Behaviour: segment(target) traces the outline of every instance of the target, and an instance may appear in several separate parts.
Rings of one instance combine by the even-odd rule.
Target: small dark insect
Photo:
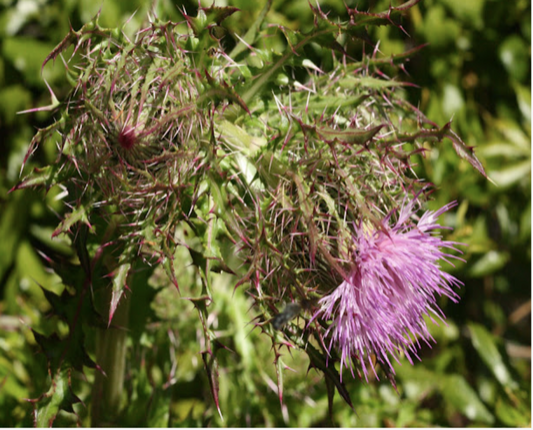
[[[272,325],[274,329],[278,330],[282,329],[285,325],[299,314],[302,306],[298,303],[289,303],[282,312],[278,313],[271,321]]]

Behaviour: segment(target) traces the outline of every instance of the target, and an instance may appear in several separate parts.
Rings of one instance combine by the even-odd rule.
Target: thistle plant
[[[54,386],[68,387],[68,371],[86,366],[97,368],[92,413],[94,425],[110,422],[120,404],[129,296],[135,295],[135,279],[163,266],[170,282],[180,289],[177,274],[184,269],[174,257],[176,247],[186,247],[203,283],[194,297],[187,297],[197,309],[205,340],[202,356],[217,409],[218,405],[217,353],[220,343],[208,322],[213,287],[210,274],[222,271],[235,275],[235,289],[243,289],[252,298],[257,316],[253,324],[273,346],[277,362],[281,346],[306,350],[311,362],[351,405],[343,380],[344,368],[367,379],[370,372],[379,377],[373,356],[394,385],[394,363],[403,354],[412,362],[422,342],[432,343],[424,316],[436,321],[445,319],[436,302],[443,295],[456,302],[459,281],[441,269],[438,262],[454,259],[460,245],[438,237],[438,216],[454,207],[453,201],[434,213],[424,209],[433,187],[412,171],[417,156],[423,156],[429,144],[453,144],[459,155],[485,174],[473,151],[446,124],[440,128],[404,99],[403,87],[409,85],[385,74],[383,68],[396,73],[417,49],[389,58],[380,57],[378,48],[371,40],[367,28],[377,25],[401,26],[401,16],[419,1],[413,0],[378,14],[348,9],[349,22],[337,22],[315,7],[315,28],[305,34],[282,27],[261,29],[271,1],[267,3],[256,24],[242,37],[222,27],[223,20],[238,10],[230,7],[200,8],[196,17],[182,13],[189,31],[181,35],[178,24],[153,17],[130,39],[122,29],[101,28],[96,17],[78,31],[72,30],[44,62],[63,60],[72,89],[66,99],[45,109],[55,109],[60,118],[46,129],[39,130],[29,146],[28,157],[46,140],[57,141],[58,154],[55,164],[33,171],[16,188],[61,186],[67,211],[54,234],[70,236],[80,263],[49,262],[67,287],[61,297],[45,292],[56,309],[70,309],[60,315],[69,323],[70,337],[60,340],[64,353],[49,362]],[[283,35],[287,46],[281,53],[260,49],[261,36],[274,30]],[[100,328],[95,362],[84,351],[84,324]],[[311,46],[331,52],[333,66],[325,70],[305,56]],[[365,47],[358,59],[347,52],[347,43],[353,39]],[[51,339],[35,334],[45,353],[51,348]],[[78,399],[73,395],[61,406],[67,409]],[[231,249],[236,258],[226,259],[221,249]],[[55,415],[40,414],[37,419],[52,421]],[[60,392],[55,388],[44,398],[51,399]],[[194,237],[183,235],[185,225]],[[76,266],[82,275],[72,276]]]

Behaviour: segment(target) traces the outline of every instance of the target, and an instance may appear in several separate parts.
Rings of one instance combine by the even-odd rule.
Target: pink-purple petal
[[[411,365],[421,346],[420,340],[430,346],[433,341],[423,317],[427,316],[437,324],[432,314],[442,321],[446,318],[436,303],[436,297],[444,295],[456,303],[458,296],[453,288],[463,285],[456,278],[440,269],[438,261],[458,257],[442,252],[443,248],[457,251],[455,247],[459,243],[444,241],[430,232],[443,228],[437,224],[438,216],[455,206],[453,202],[434,212],[429,211],[423,214],[415,225],[412,220],[415,210],[415,199],[401,207],[396,223],[383,231],[379,230],[368,232],[359,227],[354,240],[357,251],[349,277],[330,294],[320,300],[321,307],[318,315],[332,323],[325,334],[330,337],[329,349],[338,348],[341,358],[341,367],[349,367],[352,374],[358,360],[366,380],[370,371],[377,374],[370,356],[375,353],[378,361],[386,365],[394,372],[394,368],[389,356],[399,363],[400,354],[404,354]],[[392,223],[389,215],[383,224]]]

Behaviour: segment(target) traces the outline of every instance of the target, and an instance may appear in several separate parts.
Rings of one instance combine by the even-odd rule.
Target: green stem
[[[110,426],[115,423],[121,408],[122,395],[124,390],[125,361],[127,346],[127,333],[130,299],[130,294],[124,294],[113,316],[112,326],[106,329],[99,329],[96,348],[96,361],[101,368],[103,372],[97,371],[95,377],[92,394],[91,426],[96,427]],[[102,295],[107,299],[105,304],[108,309],[111,299],[111,288],[108,294]]]

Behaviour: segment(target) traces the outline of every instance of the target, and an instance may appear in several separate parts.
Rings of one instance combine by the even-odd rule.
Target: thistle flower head
[[[375,354],[378,360],[394,370],[389,355],[397,361],[402,352],[412,364],[412,356],[418,357],[417,351],[420,347],[420,339],[428,344],[432,339],[423,317],[427,315],[433,321],[444,317],[436,302],[438,296],[444,295],[454,301],[458,298],[452,287],[461,285],[460,281],[440,269],[438,262],[454,256],[446,253],[446,249],[455,250],[455,244],[430,233],[441,227],[435,222],[438,216],[456,204],[448,204],[436,212],[426,212],[415,225],[411,220],[415,212],[413,200],[402,207],[395,223],[391,225],[389,216],[383,229],[370,231],[359,225],[354,241],[357,251],[349,276],[330,294],[320,300],[321,307],[317,314],[332,322],[326,334],[330,336],[329,348],[338,347],[341,355],[341,366],[349,366],[353,375],[354,359],[359,361],[366,379],[369,372],[367,364],[375,371],[370,355]]]

